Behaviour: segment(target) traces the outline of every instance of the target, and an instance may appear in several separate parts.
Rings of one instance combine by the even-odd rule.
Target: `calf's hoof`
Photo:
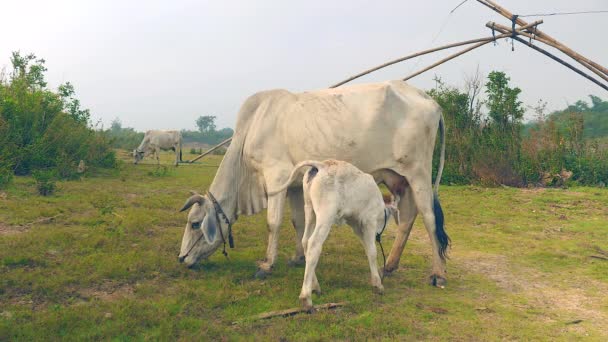
[[[379,295],[383,295],[384,293],[384,288],[382,285],[379,287],[373,286],[372,289],[373,293]]]
[[[294,267],[301,266],[305,265],[305,257],[303,256],[298,256],[300,257],[295,257],[291,259],[287,262],[287,265],[290,267]]]
[[[271,273],[271,271],[266,270],[259,268],[261,269],[258,269],[254,276],[257,279],[262,280],[267,278]]]
[[[314,308],[312,304],[312,301],[310,297],[302,298],[301,296],[300,300],[302,305],[303,310],[309,313],[313,313],[314,312]]]
[[[445,287],[447,283],[447,279],[444,277],[437,275],[434,274],[430,276],[430,285],[441,288],[443,288]]]

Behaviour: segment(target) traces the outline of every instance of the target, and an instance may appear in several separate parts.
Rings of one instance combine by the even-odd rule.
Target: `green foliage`
[[[117,148],[123,149],[131,151],[138,147],[142,140],[143,140],[144,134],[143,132],[137,132],[132,128],[123,128],[120,120],[117,118],[112,121],[111,126],[106,132],[107,136],[110,138],[112,147]]]
[[[13,178],[13,171],[9,168],[5,166],[0,166],[0,189],[5,189],[11,182]]]
[[[26,175],[37,169],[56,169],[58,178],[75,178],[75,169],[81,159],[89,166],[98,167],[113,167],[116,162],[115,156],[109,145],[109,139],[101,132],[95,131],[88,126],[90,115],[88,110],[81,109],[79,101],[74,97],[74,87],[68,83],[60,86],[57,93],[46,89],[44,59],[38,59],[33,55],[21,56],[18,52],[14,52],[12,57],[13,69],[10,79],[0,80],[0,159],[3,167],[9,167],[16,175]]]
[[[181,130],[183,142],[186,143],[196,142],[211,145],[215,145],[232,136],[234,132],[231,128],[224,128],[217,131],[206,131],[208,132],[193,131]]]
[[[171,175],[171,170],[169,167],[162,165],[154,168],[153,170],[147,172],[149,176],[158,177],[166,177],[170,175]]]
[[[32,172],[32,175],[36,182],[36,188],[39,194],[43,196],[48,196],[54,193],[56,189],[56,173],[51,170],[37,170]]]
[[[478,88],[469,84],[466,91],[444,85],[441,81],[437,79],[437,87],[428,93],[442,106],[447,128],[446,159],[443,181],[449,184],[465,184],[477,182],[486,185],[503,185],[520,186],[532,184],[551,185],[565,185],[565,181],[588,185],[599,185],[608,183],[608,150],[603,142],[585,139],[589,132],[586,117],[591,113],[602,113],[608,109],[608,103],[595,96],[591,96],[591,106],[582,100],[564,110],[545,117],[546,103],[541,102],[533,108],[536,112],[537,118],[535,124],[524,127],[521,123],[523,112],[522,104],[519,100],[520,88],[509,86],[509,78],[503,72],[493,72],[489,74],[485,89],[488,118],[483,120],[479,110],[482,102],[474,102],[477,93],[470,90]],[[435,166],[439,155],[438,145],[435,154]]]
[[[214,132],[216,127],[215,122],[216,117],[214,116],[201,116],[196,120],[196,124],[199,130],[199,132],[203,133]]]
[[[487,106],[489,111],[488,114],[494,123],[498,125],[501,129],[505,129],[509,128],[509,124],[516,124],[520,122],[525,112],[521,102],[518,97],[522,90],[517,87],[513,88],[509,87],[510,78],[503,72],[493,71],[488,75],[488,81],[486,84]]]

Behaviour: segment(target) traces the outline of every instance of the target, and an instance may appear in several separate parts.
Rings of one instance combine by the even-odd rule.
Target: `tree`
[[[216,128],[215,121],[216,117],[214,116],[200,116],[196,121],[196,125],[197,125],[199,130],[201,133],[205,133],[214,132]]]
[[[488,76],[488,81],[486,84],[486,90],[487,100],[486,104],[489,110],[489,117],[502,129],[506,129],[511,124],[519,123],[523,117],[524,109],[521,102],[518,97],[522,90],[517,87],[513,88],[509,87],[510,78],[503,72],[493,71]]]

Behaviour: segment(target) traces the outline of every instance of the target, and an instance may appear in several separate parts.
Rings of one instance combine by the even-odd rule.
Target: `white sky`
[[[139,129],[195,128],[195,119],[201,115],[216,115],[218,127],[233,127],[239,107],[246,97],[258,91],[273,88],[283,88],[293,91],[323,88],[370,67],[413,52],[451,42],[491,35],[484,23],[492,20],[508,25],[508,21],[473,0],[469,0],[452,15],[447,15],[461,0],[328,1],[230,0],[204,1],[131,1],[123,0],[57,1],[8,0],[0,2],[0,65],[9,68],[11,51],[19,50],[24,54],[32,52],[47,60],[49,86],[54,87],[66,81],[72,82],[84,107],[91,109],[94,121],[101,119],[106,126],[117,116],[125,126]],[[484,75],[493,70],[505,71],[522,91],[524,104],[533,105],[540,99],[548,101],[550,109],[556,109],[592,94],[607,98],[604,90],[536,52],[520,44],[511,52],[510,44],[504,41],[497,46],[487,45],[411,80],[412,84],[424,89],[432,89],[434,74],[440,75],[448,84],[462,85],[464,77],[479,68]],[[604,36],[608,31],[608,14],[545,17],[541,29],[600,64],[608,65],[608,47]],[[503,6],[518,14],[545,13],[559,11],[608,10],[608,0],[496,0]],[[457,50],[450,50],[393,66],[356,82],[367,82],[401,78]],[[443,23],[445,28],[433,42]]]

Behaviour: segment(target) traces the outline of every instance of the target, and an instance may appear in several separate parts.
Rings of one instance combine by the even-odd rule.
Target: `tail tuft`
[[[442,259],[447,259],[447,250],[450,245],[451,241],[444,228],[444,215],[436,192],[433,197],[433,209],[435,217],[436,225],[436,229],[435,233],[439,243],[439,254]]]

